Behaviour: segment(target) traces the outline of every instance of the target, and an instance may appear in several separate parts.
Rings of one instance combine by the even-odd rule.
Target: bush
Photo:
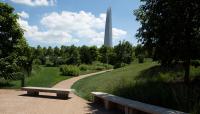
[[[65,65],[61,66],[60,70],[62,74],[62,75],[67,76],[78,76],[80,73],[79,67],[72,65]]]
[[[99,70],[112,69],[113,67],[113,66],[109,64],[106,64],[96,61],[95,62],[94,61],[91,67],[91,68],[95,70]]]
[[[33,62],[33,64],[40,65],[42,64],[41,60],[39,59],[35,59]]]
[[[198,60],[191,60],[191,65],[195,67],[196,69],[199,65],[200,67],[200,61]]]
[[[94,70],[104,70],[106,68],[103,66],[94,66]]]
[[[200,102],[196,104],[193,109],[191,114],[200,114]]]
[[[46,61],[46,66],[49,67],[53,67],[54,65],[54,63],[49,60]]]
[[[113,69],[113,66],[109,64],[104,64],[105,69]]]
[[[138,55],[138,62],[140,63],[144,63],[144,55]]]
[[[88,65],[83,64],[79,66],[79,69],[82,71],[86,71],[90,69]]]
[[[114,65],[114,69],[120,68],[126,66],[128,64],[122,63],[117,63]]]
[[[98,61],[94,61],[92,64],[92,65],[99,66],[103,66],[103,63],[102,63]]]

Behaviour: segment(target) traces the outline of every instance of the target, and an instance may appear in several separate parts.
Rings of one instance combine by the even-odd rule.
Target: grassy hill
[[[193,80],[191,86],[187,87],[183,82],[184,71],[182,67],[178,66],[173,67],[169,68],[165,68],[161,67],[158,63],[152,62],[147,62],[142,64],[134,63],[128,66],[105,73],[82,79],[75,83],[72,88],[76,89],[76,94],[90,101],[91,95],[90,97],[90,92],[95,91],[100,91],[109,93],[113,94],[127,98],[136,100],[152,104],[179,110],[188,112],[192,111],[196,103],[198,106],[198,101],[200,94],[199,84],[195,82],[198,80],[196,79],[200,74],[200,68],[191,67],[191,76]]]

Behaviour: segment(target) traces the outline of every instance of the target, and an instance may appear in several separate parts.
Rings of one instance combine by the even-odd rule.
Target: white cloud
[[[21,18],[25,18],[23,19],[29,18],[29,14],[24,11],[21,11],[23,12],[17,13]]]
[[[121,37],[119,36],[124,36],[128,33],[125,31],[120,29],[114,28],[112,29],[113,33],[113,38],[115,39],[119,39]]]
[[[51,6],[55,5],[56,1],[57,0],[10,0],[13,2],[26,5],[33,6]]]
[[[74,43],[80,41],[77,39],[72,39],[72,36],[69,34],[65,32],[61,31],[55,31],[51,30],[43,31],[39,31],[38,27],[37,26],[33,26],[29,25],[29,24],[26,20],[20,19],[18,19],[18,21],[21,26],[25,31],[25,37],[29,39],[27,40],[32,40],[38,42],[38,44],[42,43],[50,45],[55,44],[63,45],[70,42]]]
[[[100,16],[96,16],[91,13],[82,11],[78,12],[74,12],[64,11],[60,13],[54,12],[44,15],[40,22],[41,26],[43,26],[44,27],[46,31],[43,31],[39,30],[37,26],[33,26],[29,25],[27,21],[23,19],[19,19],[19,22],[22,27],[26,30],[25,34],[27,38],[31,38],[33,40],[40,42],[45,42],[49,44],[56,44],[60,45],[70,43],[70,44],[80,42],[78,43],[83,43],[86,45],[102,45],[103,43],[104,37],[105,23],[105,19],[106,15],[104,13],[99,15]],[[113,28],[113,39],[118,39],[118,40],[127,34],[127,32],[123,30],[117,28]]]

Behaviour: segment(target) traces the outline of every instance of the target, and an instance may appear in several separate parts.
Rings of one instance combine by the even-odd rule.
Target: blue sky
[[[133,14],[133,10],[138,8],[140,4],[139,0],[0,0],[9,4],[15,8],[17,13],[20,15],[20,19],[18,21],[22,27],[25,31],[25,37],[30,45],[33,46],[41,45],[44,46],[51,46],[70,45],[74,44],[78,46],[83,45],[95,45],[99,46],[103,44],[104,33],[105,25],[105,19],[106,15],[105,14],[108,7],[112,7],[113,40],[114,46],[121,40],[126,40],[131,42],[134,46],[137,42],[135,35],[136,32],[139,27],[139,23],[135,20],[135,16]]]

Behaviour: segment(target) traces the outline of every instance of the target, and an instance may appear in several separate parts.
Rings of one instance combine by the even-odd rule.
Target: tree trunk
[[[187,86],[190,82],[189,76],[190,72],[190,59],[186,59],[188,60],[185,60],[185,72],[184,81],[186,85],[187,83]]]
[[[24,74],[21,80],[21,87],[24,87],[25,85],[25,77]]]

